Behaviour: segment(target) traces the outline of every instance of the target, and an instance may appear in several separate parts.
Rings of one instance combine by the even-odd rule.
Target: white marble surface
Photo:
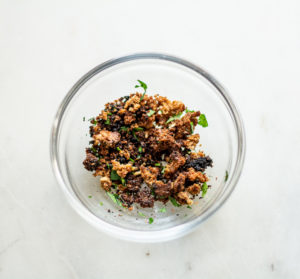
[[[150,278],[300,278],[300,172],[299,168],[300,148],[300,118],[299,114],[300,92],[299,73],[300,55],[300,4],[299,0],[231,1],[140,1],[136,0],[118,1],[33,1],[1,0],[0,5],[0,114],[1,134],[0,143],[0,278]],[[97,231],[78,216],[66,202],[51,172],[49,158],[49,136],[51,123],[58,105],[73,83],[90,68],[109,58],[137,51],[160,51],[182,56],[199,64],[215,75],[229,90],[241,111],[245,122],[248,146],[244,171],[236,190],[224,207],[193,233],[181,239],[161,244],[137,244],[114,239]]]

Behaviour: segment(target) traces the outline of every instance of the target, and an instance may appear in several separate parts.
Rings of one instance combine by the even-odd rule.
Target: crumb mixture
[[[115,203],[130,209],[133,204],[139,204],[142,208],[153,207],[155,200],[165,203],[170,200],[174,206],[186,205],[190,206],[197,195],[204,196],[208,187],[207,183],[209,179],[205,173],[206,167],[212,167],[213,160],[200,151],[194,151],[200,139],[199,134],[195,134],[194,130],[197,125],[207,126],[206,116],[198,111],[189,111],[182,102],[176,100],[172,101],[165,97],[158,95],[150,96],[146,94],[147,87],[144,82],[139,81],[140,85],[135,86],[144,88],[144,93],[135,93],[106,104],[105,107],[97,117],[90,120],[91,124],[90,128],[91,146],[86,149],[86,158],[83,163],[87,170],[93,172],[94,176],[99,176],[101,186]]]

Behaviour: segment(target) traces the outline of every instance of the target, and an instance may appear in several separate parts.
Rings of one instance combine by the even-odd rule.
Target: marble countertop
[[[117,1],[16,1],[2,0],[0,11],[0,122],[1,126],[0,149],[0,278],[128,278],[132,279],[169,278],[300,278],[300,272],[300,173],[299,169],[300,147],[299,103],[300,99],[299,67],[300,61],[300,1],[294,1],[215,1]],[[118,240],[97,231],[78,216],[67,203],[55,180],[50,167],[49,150],[50,127],[57,108],[63,97],[78,78],[94,66],[110,58],[138,51],[157,51],[181,56],[202,66],[217,77],[227,88],[241,111],[245,123],[247,138],[247,153],[244,170],[236,190],[222,209],[192,233],[178,240],[155,244],[139,244]]]

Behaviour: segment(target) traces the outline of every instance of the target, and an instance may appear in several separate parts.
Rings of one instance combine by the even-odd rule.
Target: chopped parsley
[[[146,215],[141,212],[138,212],[138,214],[142,217],[146,217]]]
[[[201,189],[202,191],[202,197],[204,197],[205,196],[207,192],[208,186],[206,182],[204,182]]]
[[[159,210],[162,214],[163,213],[166,212],[166,208],[164,207]]]
[[[151,216],[149,219],[149,224],[151,224],[155,221],[154,220]]]
[[[155,163],[155,166],[159,167],[160,165],[161,167],[160,163]]]
[[[129,159],[130,161],[134,163],[136,161],[134,159],[130,158]]]
[[[91,147],[91,151],[95,154],[99,153],[98,152],[95,148],[96,147]]]
[[[195,132],[194,131],[194,123],[192,122],[190,122],[191,129],[191,133]]]
[[[187,207],[188,209],[192,209],[192,208],[189,204]]]
[[[141,154],[143,151],[143,150],[142,146],[139,146],[138,150]]]
[[[123,126],[119,129],[122,131],[128,131],[128,127]]]
[[[103,202],[99,201],[101,202],[99,202],[100,206],[103,206]]]
[[[111,174],[111,180],[114,181],[122,179],[121,178],[114,169],[113,171],[112,169]]]
[[[138,137],[136,135],[134,129],[132,132],[134,138],[138,141],[139,141]]]
[[[171,197],[169,197],[169,199],[174,206],[176,207],[180,207],[181,205],[177,202],[175,198]]]
[[[119,196],[117,194],[113,194],[109,192],[106,192],[113,202],[122,207],[123,207],[122,202],[120,200]]]
[[[165,169],[166,167],[164,165],[161,171],[162,175],[163,174],[165,173]]]
[[[228,179],[228,175],[229,177],[228,171],[226,169],[225,178],[225,183]]]
[[[85,117],[83,117],[83,121],[85,121]]]
[[[125,179],[121,177],[121,182],[123,186],[126,186],[126,180]]]
[[[109,115],[109,116],[113,114],[110,112],[108,112],[107,115]]]
[[[147,113],[148,117],[151,117],[154,113],[155,115],[155,111],[153,110],[151,110]]]
[[[90,196],[89,194],[88,198],[92,198],[91,194]]]
[[[121,151],[121,150],[118,146],[117,149],[116,147],[117,151]]]
[[[181,119],[180,118],[182,114],[182,112],[169,118],[166,123],[167,124],[177,119]]]
[[[132,130],[137,131],[143,131],[145,129],[141,127],[137,127]]]
[[[108,117],[107,120],[105,122],[106,125],[110,125],[111,123],[110,124],[110,119]]]
[[[147,86],[143,81],[139,80],[137,80],[139,83],[139,85],[135,85],[135,88],[139,88],[139,87],[144,89],[144,92],[141,97],[140,100],[141,102],[144,98],[144,94],[145,95],[147,90]]]
[[[202,126],[203,127],[207,127],[208,125],[208,124],[205,114],[201,114],[199,117],[198,124]]]
[[[118,185],[116,183],[112,183],[113,188],[116,189],[118,188]]]

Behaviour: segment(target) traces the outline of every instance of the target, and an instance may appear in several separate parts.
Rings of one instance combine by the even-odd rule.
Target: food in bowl
[[[143,93],[137,92],[106,104],[105,107],[97,117],[90,119],[91,124],[90,128],[91,146],[86,149],[86,158],[83,163],[85,168],[100,177],[100,184],[114,202],[123,207],[131,209],[134,204],[138,204],[144,208],[152,208],[156,201],[166,203],[170,200],[174,206],[186,205],[191,206],[195,197],[204,197],[209,187],[206,183],[210,180],[205,173],[206,167],[212,167],[213,162],[211,158],[197,148],[201,136],[193,131],[198,124],[204,127],[208,126],[205,114],[187,109],[184,103],[176,100],[172,101],[165,97],[158,95],[151,96],[147,94],[147,85],[138,79],[139,84],[134,87],[143,89]]]

